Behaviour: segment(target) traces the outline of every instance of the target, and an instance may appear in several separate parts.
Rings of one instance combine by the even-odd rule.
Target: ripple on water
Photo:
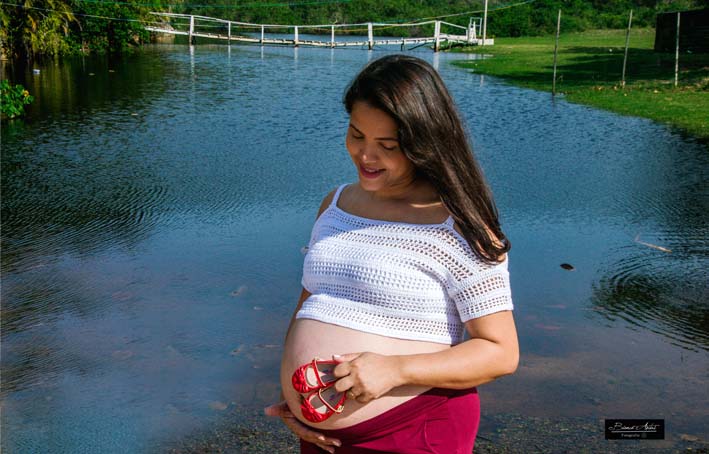
[[[708,257],[687,254],[680,243],[667,242],[674,252],[669,253],[639,244],[623,247],[622,257],[605,268],[601,278],[595,285],[591,301],[597,313],[612,321],[623,320],[633,327],[647,329],[665,337],[674,344],[689,350],[709,350],[709,280],[707,274]]]
[[[48,261],[64,253],[89,254],[117,244],[132,245],[146,237],[165,212],[164,206],[169,198],[169,193],[161,178],[151,169],[142,153],[135,153],[118,144],[111,149],[101,145],[106,140],[110,141],[114,131],[96,125],[74,124],[72,134],[60,135],[55,128],[64,123],[50,123],[42,125],[36,136],[36,143],[16,142],[15,146],[3,151],[2,205],[3,227],[3,247],[2,266],[4,272],[27,269]],[[93,137],[94,133],[104,137]]]

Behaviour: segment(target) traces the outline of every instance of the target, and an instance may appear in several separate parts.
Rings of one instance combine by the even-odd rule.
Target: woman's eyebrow
[[[393,141],[394,141],[398,142],[398,138],[394,137],[378,137],[374,139],[376,140]],[[350,120],[349,126],[355,130],[357,132],[362,135],[364,135]]]

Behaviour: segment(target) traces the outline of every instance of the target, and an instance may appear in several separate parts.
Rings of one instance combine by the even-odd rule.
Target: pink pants
[[[325,435],[339,439],[343,446],[335,449],[336,454],[368,454],[387,453],[410,454],[468,454],[472,453],[480,417],[480,406],[476,388],[457,390],[434,388],[418,396],[373,418],[343,429],[327,430],[317,430]],[[321,454],[325,452],[313,444],[301,440],[301,454]]]

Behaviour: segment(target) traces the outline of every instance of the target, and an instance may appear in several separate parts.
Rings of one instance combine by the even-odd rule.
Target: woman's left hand
[[[340,363],[334,368],[334,376],[339,378],[335,385],[335,389],[340,392],[347,392],[348,399],[354,399],[361,403],[366,403],[382,396],[392,389],[403,384],[401,373],[401,358],[397,356],[387,356],[369,352],[353,353],[342,355],[333,355],[333,359]]]

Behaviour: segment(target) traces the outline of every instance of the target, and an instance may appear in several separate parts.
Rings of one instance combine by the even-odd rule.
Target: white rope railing
[[[475,23],[471,20],[470,25],[467,27],[439,20],[425,20],[420,22],[406,23],[389,23],[373,22],[346,24],[290,25],[280,24],[260,24],[230,20],[198,15],[162,12],[151,12],[151,14],[168,18],[189,20],[189,23],[178,23],[183,26],[189,26],[189,31],[175,29],[172,23],[169,28],[153,26],[145,26],[146,30],[172,34],[188,35],[191,44],[196,36],[221,39],[225,39],[229,42],[236,41],[266,44],[290,44],[297,46],[301,44],[316,46],[327,46],[331,47],[365,45],[370,49],[377,45],[388,45],[400,43],[403,49],[406,44],[421,44],[432,43],[435,51],[439,50],[442,41],[472,44],[481,44],[476,37]],[[430,25],[434,26],[433,37],[384,39],[374,40],[374,27],[380,30],[389,28],[406,27],[419,27]],[[335,29],[346,29],[350,33],[367,31],[367,41],[360,42],[344,41],[336,42],[335,37]],[[330,41],[300,40],[300,31],[313,29],[330,30]],[[293,30],[293,40],[268,37],[264,36],[268,29],[282,29]],[[232,27],[260,30],[260,39],[246,36],[234,36]],[[466,35],[458,35],[442,33],[440,28],[444,25],[451,28],[464,30]],[[214,28],[227,29],[227,34],[198,32],[197,28]],[[195,21],[215,23],[219,25],[196,24]],[[486,40],[485,44],[492,44],[492,40]],[[357,29],[353,27],[367,27]]]

